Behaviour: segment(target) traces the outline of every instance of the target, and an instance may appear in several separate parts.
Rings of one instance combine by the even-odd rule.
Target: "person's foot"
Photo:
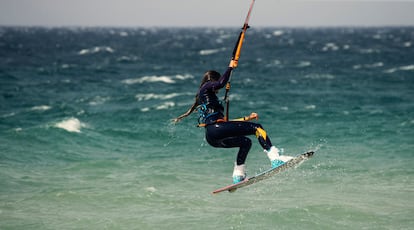
[[[233,174],[232,179],[233,177],[233,182],[234,184],[244,181],[246,177],[245,168],[245,164],[241,165],[237,165],[237,163],[235,163]]]
[[[293,158],[294,157],[288,156],[283,156],[279,154],[279,149],[274,146],[273,146],[268,150],[264,150],[268,157],[271,162],[271,167],[274,168],[278,167],[282,165]]]

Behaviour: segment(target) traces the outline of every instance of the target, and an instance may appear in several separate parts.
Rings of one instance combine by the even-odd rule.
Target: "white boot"
[[[275,168],[285,163],[293,158],[294,157],[288,156],[284,156],[286,155],[281,156],[279,153],[279,149],[274,146],[273,146],[268,150],[264,150],[268,157],[271,162],[272,168]]]
[[[235,164],[233,174],[233,182],[234,184],[238,183],[242,181],[246,178],[245,165],[246,164],[239,165],[238,166],[236,162]]]
[[[267,155],[270,161],[272,161],[278,159],[279,155],[279,149],[274,146],[273,146],[268,150],[264,150],[264,151]]]

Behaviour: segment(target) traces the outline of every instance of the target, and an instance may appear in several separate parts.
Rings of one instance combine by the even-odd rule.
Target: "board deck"
[[[290,160],[284,164],[278,167],[269,169],[252,177],[248,178],[245,179],[245,180],[235,184],[232,184],[216,190],[212,192],[212,194],[216,194],[225,191],[233,192],[237,190],[236,189],[244,187],[260,181],[268,178],[287,169],[298,165],[303,162],[307,159],[313,156],[314,152],[313,151],[309,151],[299,155]]]

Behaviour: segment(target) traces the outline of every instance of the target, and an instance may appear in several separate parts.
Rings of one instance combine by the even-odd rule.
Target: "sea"
[[[175,125],[172,119],[186,112],[193,102],[203,75],[207,70],[226,71],[240,29],[228,27],[154,28],[70,27],[3,27],[0,34],[0,229],[336,229],[414,229],[414,27],[322,27],[300,28],[252,27],[247,32],[238,66],[233,72],[231,80],[229,115],[233,119],[255,112],[259,114],[258,122],[263,126],[274,145],[283,150],[283,154],[292,156],[311,150],[317,153],[297,168],[292,168],[263,181],[230,193],[212,195],[212,191],[232,183],[232,171],[238,148],[222,149],[209,146],[204,137],[204,128],[198,128],[196,112]],[[248,177],[271,167],[255,136],[251,136],[253,145],[246,162]]]

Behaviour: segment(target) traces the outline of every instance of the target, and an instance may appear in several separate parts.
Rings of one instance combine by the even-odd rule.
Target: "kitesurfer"
[[[260,124],[250,122],[250,120],[259,118],[256,113],[252,113],[248,116],[241,118],[231,120],[227,120],[224,114],[224,108],[217,96],[218,90],[223,88],[229,80],[231,73],[237,66],[237,61],[231,60],[229,66],[223,75],[213,70],[206,72],[202,79],[198,92],[195,97],[195,101],[188,111],[173,120],[174,122],[178,122],[182,119],[188,116],[198,109],[199,115],[199,126],[204,127],[206,140],[211,146],[221,148],[230,148],[239,147],[239,149],[233,171],[233,183],[238,183],[244,180],[246,176],[245,161],[252,144],[251,140],[247,136],[252,135],[256,135],[257,139],[267,155],[271,163],[272,168],[278,167],[293,157],[287,156],[282,156],[278,148],[274,146],[266,132]]]

